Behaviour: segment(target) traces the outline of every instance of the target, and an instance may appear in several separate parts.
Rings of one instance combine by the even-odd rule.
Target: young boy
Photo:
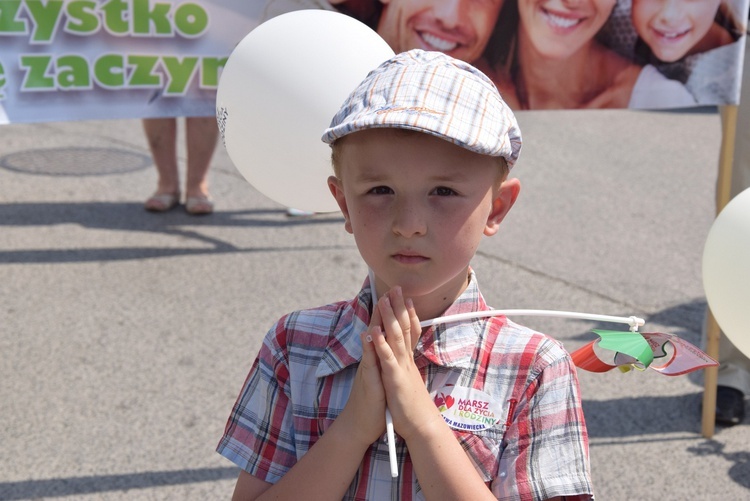
[[[335,174],[327,181],[371,274],[355,299],[286,315],[269,331],[230,417],[218,451],[242,468],[234,493],[234,499],[442,499],[592,499],[587,438],[575,369],[567,353],[557,342],[499,316],[440,324],[422,330],[419,320],[488,309],[469,264],[483,235],[493,236],[519,194],[519,180],[506,177],[519,155],[521,139],[516,119],[488,78],[471,66],[441,53],[413,50],[397,55],[369,74],[344,104],[322,139],[331,146]],[[391,478],[388,446],[384,438],[386,406],[391,412],[397,437],[398,478]]]

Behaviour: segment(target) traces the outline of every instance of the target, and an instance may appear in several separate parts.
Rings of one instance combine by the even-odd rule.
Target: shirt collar
[[[424,359],[437,365],[461,368],[468,368],[474,364],[473,358],[477,344],[482,340],[486,318],[476,319],[440,324],[431,327],[423,333],[415,349],[415,358],[420,366],[426,363]],[[448,309],[441,316],[446,316],[477,311],[484,311],[489,309],[479,289],[474,271],[470,269],[469,284],[464,291]]]
[[[366,278],[358,296],[344,306],[330,339],[324,351],[316,371],[316,377],[324,377],[340,371],[349,366],[359,362],[362,356],[360,333],[365,331],[369,325],[372,300],[369,278]],[[466,368],[471,366],[475,348],[482,335],[485,319],[474,320],[434,325],[423,333],[415,349],[415,356],[418,364],[424,364],[428,361],[438,365]],[[444,312],[443,316],[476,311],[484,311],[489,309],[479,289],[474,271],[470,269],[468,286],[450,307]]]
[[[366,278],[358,295],[344,306],[317,368],[316,377],[324,377],[340,371],[349,366],[359,362],[362,356],[362,347],[359,334],[366,331],[369,324],[372,299],[370,288],[370,277]]]

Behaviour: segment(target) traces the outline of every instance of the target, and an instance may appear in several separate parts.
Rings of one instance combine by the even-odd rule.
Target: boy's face
[[[543,56],[556,59],[564,59],[570,56],[591,42],[606,22],[617,0],[584,0],[572,2],[565,0],[518,0],[518,5],[520,21],[519,36]]]
[[[378,25],[377,31],[397,53],[417,48],[430,51],[439,51],[473,64],[482,54],[494,27],[503,0],[381,0],[384,6]]]
[[[405,296],[429,301],[429,297],[446,300],[450,303],[466,288],[468,267],[483,235],[492,235],[515,200],[520,186],[515,178],[502,183],[498,159],[474,153],[429,134],[390,129],[371,129],[354,133],[345,138],[340,153],[341,178],[330,177],[329,185],[341,208],[346,220],[345,229],[354,235],[360,253],[376,277],[376,291],[380,295],[395,285],[401,285]]]
[[[721,0],[634,0],[632,7],[632,22],[639,35],[659,60],[666,62],[676,61],[688,54],[690,50],[698,44],[708,32],[712,25]]]

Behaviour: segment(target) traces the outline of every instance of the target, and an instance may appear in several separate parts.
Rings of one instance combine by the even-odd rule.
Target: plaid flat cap
[[[505,158],[510,168],[516,163],[521,147],[521,134],[516,118],[489,78],[473,66],[442,53],[415,49],[396,55],[371,72],[348,97],[324,133],[322,140],[327,144],[354,132],[372,128],[402,128],[428,133],[480,154]]]

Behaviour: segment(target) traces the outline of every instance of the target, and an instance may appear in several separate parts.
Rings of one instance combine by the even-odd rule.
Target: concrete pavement
[[[0,127],[0,403],[0,499],[229,499],[238,470],[214,452],[229,412],[266,330],[284,312],[353,296],[367,272],[337,213],[295,220],[247,184],[219,147],[210,177],[218,212],[203,218],[190,217],[180,209],[159,216],[145,212],[141,205],[157,179],[138,120],[9,125]],[[646,331],[667,331],[699,344],[705,302],[700,275],[702,246],[713,218],[713,199],[720,138],[719,118],[713,108],[679,112],[589,111],[526,112],[518,115],[526,143],[514,175],[522,179],[522,195],[497,236],[484,241],[474,262],[485,297],[494,307],[568,310],[646,318]],[[653,372],[591,374],[579,372],[590,435],[594,482],[598,500],[750,499],[750,423],[718,430],[712,441],[700,437],[701,378],[697,375],[669,378]],[[563,341],[571,350],[594,338],[590,328],[616,326],[561,319],[517,318]]]

